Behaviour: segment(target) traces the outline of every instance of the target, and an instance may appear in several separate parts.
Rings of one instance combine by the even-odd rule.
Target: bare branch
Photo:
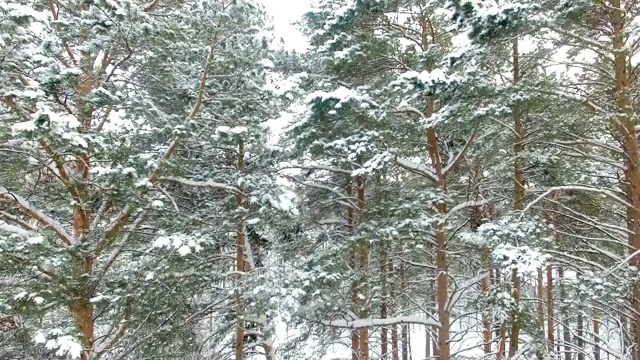
[[[379,319],[360,319],[351,321],[341,320],[322,321],[322,324],[328,326],[344,328],[358,328],[369,327],[386,326],[400,324],[416,324],[437,327],[441,326],[439,322],[432,319],[415,316],[403,316],[399,317],[394,317]]]

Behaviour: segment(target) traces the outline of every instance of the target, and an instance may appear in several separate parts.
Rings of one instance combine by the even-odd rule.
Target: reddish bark
[[[610,0],[611,21],[614,62],[614,70],[616,97],[616,101],[620,114],[613,124],[616,128],[618,137],[623,145],[625,172],[624,170],[627,199],[632,206],[627,208],[627,226],[629,231],[628,242],[630,254],[636,253],[640,248],[640,152],[636,130],[636,115],[633,107],[634,101],[630,92],[630,76],[628,67],[629,57],[625,36],[628,31],[626,27],[630,22],[625,18],[629,16],[625,9],[625,5],[619,0]],[[633,280],[630,306],[633,310],[629,320],[630,324],[630,335],[633,344],[640,344],[640,285],[637,280]],[[640,360],[640,346],[635,345],[631,351],[631,360]],[[630,266],[640,268],[640,254],[636,254],[629,261]]]
[[[488,295],[491,284],[493,280],[493,274],[489,257],[490,254],[489,249],[483,248],[481,255],[481,261],[483,268],[487,269],[489,275],[481,280],[480,284],[482,297],[486,299]],[[486,356],[491,353],[492,332],[490,315],[484,310],[482,314],[483,336],[483,351]],[[470,230],[476,233],[486,217],[491,216],[486,216],[489,211],[483,211],[483,206],[475,206],[472,211],[469,222]],[[480,162],[476,159],[473,171],[471,172],[470,179],[470,187],[473,188],[474,197],[477,201],[480,197],[479,180],[480,182]]]
[[[482,317],[483,321],[483,351],[486,356],[491,353],[492,334],[491,327],[491,320],[489,314],[483,313]],[[481,289],[482,293],[485,298],[488,296],[489,289],[491,281],[492,272],[489,268],[490,276],[486,278],[481,281]],[[483,253],[483,263],[487,264],[489,263],[488,254],[485,250]]]
[[[537,274],[537,283],[536,287],[537,291],[537,296],[536,300],[537,304],[537,318],[540,328],[544,328],[544,288],[543,271],[540,267]]]
[[[398,333],[398,329],[396,324],[391,325],[391,334],[392,356],[392,360],[399,360],[399,354]],[[395,282],[391,281],[389,285],[391,303],[392,305],[397,301],[395,287]],[[389,265],[389,271],[390,277],[394,275],[393,263],[390,260]],[[393,305],[392,307],[390,308],[394,309]]]
[[[382,295],[380,315],[382,319],[387,318],[388,314],[388,305],[387,307],[388,298],[387,297],[388,293],[387,266],[388,258],[386,242],[382,241],[381,244],[381,251],[380,258],[381,264],[380,266]],[[387,360],[389,351],[388,350],[388,329],[386,325],[381,328],[381,360]]]
[[[524,184],[525,180],[521,157],[524,150],[524,126],[521,115],[521,110],[519,104],[515,104],[513,108],[513,115],[515,136],[513,146],[515,159],[514,164],[514,210],[519,211],[523,210],[524,206],[525,189]],[[511,319],[512,324],[510,336],[508,356],[510,360],[516,353],[519,347],[520,319],[518,308],[520,301],[520,279],[516,269],[512,274],[512,296],[516,306]],[[512,44],[513,78],[513,83],[518,84],[520,80],[519,52],[518,47],[518,39],[515,39]]]
[[[553,288],[553,266],[550,262],[546,267],[547,285],[546,293],[547,313],[547,339],[550,349],[553,349],[554,343],[555,342],[554,337],[554,311]]]
[[[499,333],[499,339],[497,352],[496,357],[497,360],[501,360],[504,358],[506,347],[506,326],[504,323],[500,326]]]
[[[244,331],[245,333],[244,316],[245,310],[243,301],[240,295],[237,296],[236,312],[237,322],[236,327],[235,350],[235,360],[243,360],[244,356]],[[241,214],[236,226],[236,269],[239,273],[245,271],[245,226],[244,215]],[[244,169],[244,144],[241,139],[238,146],[237,162],[236,166],[238,171],[242,172]],[[244,208],[245,204],[245,198],[243,194],[237,193],[235,196],[236,206],[239,210]]]
[[[434,225],[436,248],[436,282],[437,286],[436,297],[438,312],[438,319],[440,323],[437,333],[438,354],[440,360],[450,360],[450,346],[449,342],[450,330],[450,319],[449,310],[447,307],[449,295],[448,288],[449,279],[448,276],[448,269],[447,238],[445,232],[445,222],[439,222]],[[437,133],[435,127],[429,127],[427,131],[427,136],[428,154],[430,159],[431,165],[435,172],[435,187],[444,193],[447,191],[447,184],[441,160]],[[432,45],[436,43],[436,36],[434,27],[429,18],[425,16],[420,18],[421,36],[421,47],[424,52]],[[435,106],[434,95],[428,95],[426,101],[424,114],[428,119],[434,114]],[[447,214],[448,210],[446,203],[440,203],[436,207],[439,214],[443,215]]]
[[[369,241],[363,241],[359,247],[359,266],[363,278],[359,285],[360,292],[363,292],[363,288],[366,277],[367,278],[369,263]],[[358,176],[356,180],[357,188],[358,216],[357,222],[362,223],[365,207],[365,180],[363,176]],[[362,360],[369,360],[368,327],[362,327],[359,332],[359,338],[360,342],[359,346],[362,356]],[[366,309],[365,299],[358,299],[361,309],[360,318],[365,318],[369,315]],[[361,166],[363,165],[363,158],[361,154],[358,159],[358,161]]]

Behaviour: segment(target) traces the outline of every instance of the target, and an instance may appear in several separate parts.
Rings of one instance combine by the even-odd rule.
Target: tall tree
[[[268,167],[260,122],[277,113],[282,104],[266,86],[271,51],[259,32],[266,27],[263,11],[251,1],[214,1],[170,7],[157,0],[149,3],[123,2],[51,2],[4,3],[0,14],[3,34],[1,136],[2,163],[15,171],[1,176],[0,194],[3,270],[8,279],[25,279],[3,289],[2,298],[23,321],[30,338],[52,350],[86,359],[123,358],[151,351],[173,351],[196,347],[203,334],[197,334],[198,323],[215,312],[223,312],[225,294],[214,286],[229,271],[221,266],[204,272],[214,258],[224,257],[225,241],[217,236],[226,229],[202,221],[227,206],[230,197],[241,194],[249,199],[248,212],[257,216],[283,208],[277,198],[283,194]],[[239,166],[239,175],[229,179],[220,160],[220,147],[210,139],[231,133],[231,137],[245,136],[245,147],[252,152],[254,168]],[[209,250],[204,259],[194,255],[203,248]],[[209,197],[207,204],[192,201]]]

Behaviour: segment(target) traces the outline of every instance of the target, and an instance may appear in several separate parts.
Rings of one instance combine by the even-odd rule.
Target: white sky
[[[298,51],[304,51],[307,46],[307,40],[296,27],[292,23],[300,20],[305,13],[311,9],[310,0],[262,0],[269,16],[273,18],[274,25],[275,29],[276,41],[279,41],[279,38],[283,38],[285,42],[285,48]]]

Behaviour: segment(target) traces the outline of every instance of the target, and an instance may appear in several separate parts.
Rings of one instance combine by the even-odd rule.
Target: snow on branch
[[[414,324],[439,327],[442,325],[436,320],[415,316],[402,316],[400,317],[394,317],[378,319],[360,319],[352,321],[340,320],[322,321],[322,324],[328,326],[344,328],[358,328],[371,327],[386,326],[400,324]]]
[[[322,170],[331,172],[340,173],[351,175],[353,171],[323,165],[319,165],[303,166],[294,165],[292,166],[284,167],[280,168],[280,170],[291,169],[297,169],[313,171],[318,170]]]
[[[248,236],[246,234],[242,237],[244,237],[244,252],[246,256],[248,263],[249,267],[249,271],[253,270],[256,268],[255,261],[252,248],[251,247],[251,243]]]
[[[212,180],[204,181],[197,181],[184,178],[172,177],[161,177],[157,179],[161,181],[166,181],[175,182],[183,185],[195,187],[206,187],[226,190],[235,194],[240,194],[244,195],[242,191],[236,187],[229,185],[221,183],[213,182]]]
[[[25,237],[29,237],[33,234],[29,231],[16,226],[14,226],[2,221],[0,221],[0,231],[3,231],[18,235],[27,238]]]
[[[423,112],[416,108],[412,106],[404,106],[406,107],[398,108],[395,110],[398,112],[406,112],[413,113],[419,116],[420,116],[421,120],[423,120],[427,121],[429,119],[428,118]]]
[[[560,34],[582,43],[590,46],[593,51],[602,55],[604,55],[612,52],[611,47],[606,44],[594,40],[564,29],[561,27],[554,24],[549,24],[549,28],[554,31]]]
[[[347,196],[347,195],[333,188],[324,185],[311,182],[307,182],[301,181],[300,183],[305,186],[325,190],[330,192],[337,196],[339,200],[340,199],[347,200],[345,201],[349,204],[348,206],[353,208],[357,208],[357,206],[353,200],[357,200],[353,197]]]
[[[24,199],[18,195],[11,193],[5,188],[0,186],[0,200],[7,201],[18,206],[22,212],[36,220],[42,225],[54,231],[66,246],[70,246],[75,242],[73,237],[66,232],[60,224],[56,222],[56,221],[40,211],[34,208]]]
[[[436,175],[429,169],[425,165],[416,163],[410,160],[402,158],[396,155],[394,159],[397,165],[411,172],[416,174],[427,178],[436,184],[438,181]]]
[[[472,207],[476,207],[483,206],[488,204],[490,203],[486,200],[483,200],[479,201],[469,201],[458,204],[454,206],[448,211],[447,215],[450,215],[462,210]]]
[[[597,113],[603,114],[607,113],[603,108],[597,105],[588,99],[576,94],[572,94],[564,91],[550,91],[539,89],[532,89],[532,90],[542,94],[553,95],[570,100],[585,104],[588,108]]]
[[[610,191],[603,189],[584,186],[559,186],[550,188],[527,205],[522,211],[520,218],[521,220],[524,215],[532,206],[556,191],[570,190],[599,193],[608,197],[629,208],[634,208],[634,205],[621,198]]]
[[[607,276],[609,275],[615,271],[622,269],[627,266],[627,264],[631,262],[634,258],[640,256],[640,250],[637,250],[631,254],[626,258],[621,261],[619,261],[617,265],[604,272],[603,276]]]
[[[490,275],[487,273],[481,273],[476,276],[468,280],[457,288],[455,291],[453,291],[450,297],[444,307],[450,312],[456,304],[460,299],[465,292],[466,292],[476,284],[485,279]],[[445,276],[447,274],[441,274]]]
[[[18,217],[3,211],[0,211],[0,217],[11,222],[12,223],[20,225],[23,230],[26,230],[31,232],[35,232],[38,230],[31,225],[27,222],[23,220]]]

